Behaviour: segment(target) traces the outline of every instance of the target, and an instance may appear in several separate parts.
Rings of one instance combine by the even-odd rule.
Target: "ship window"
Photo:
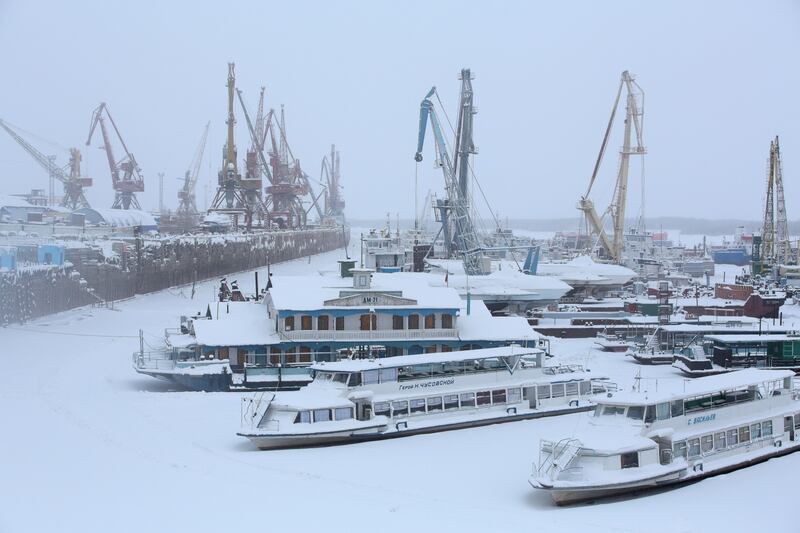
[[[300,346],[299,362],[302,363],[310,363],[311,361],[311,350],[310,348],[306,346],[302,346],[301,348]]]
[[[602,413],[604,416],[623,415],[625,412],[625,407],[619,406],[605,405]]]
[[[296,417],[294,423],[311,423],[311,415],[310,411],[301,411],[299,412],[298,412]]]
[[[551,397],[550,390],[550,386],[548,385],[540,385],[538,386],[537,387],[537,395],[539,399],[546,399]]]
[[[452,350],[452,348],[448,345],[442,345],[441,348],[441,352],[451,352]]]
[[[554,383],[556,384],[552,384],[552,397],[554,398],[563,397],[564,395],[564,384],[562,383]]]
[[[644,406],[630,406],[627,411],[627,417],[633,419],[640,421],[643,419],[645,410]]]
[[[707,453],[713,451],[713,435],[706,435],[701,437],[701,449],[703,453]]]
[[[490,391],[480,391],[476,393],[477,406],[489,405],[491,402],[491,396]]]
[[[670,404],[666,402],[664,403],[660,403],[656,405],[656,414],[657,420],[665,420],[670,418]]]
[[[425,329],[435,329],[436,325],[436,319],[435,314],[429,314],[425,316],[424,325],[425,325]]]
[[[738,444],[738,433],[737,429],[732,429],[727,431],[727,436],[728,446],[732,447]]]
[[[453,326],[453,316],[450,314],[442,314],[441,319],[441,327],[444,329],[451,329]]]
[[[381,383],[397,381],[397,368],[387,368],[383,369],[380,369],[380,379]]]
[[[719,432],[714,435],[714,446],[717,451],[720,451],[726,449],[726,434],[723,430],[723,432]]]
[[[580,382],[580,394],[583,395],[587,395],[591,394],[592,386],[591,381],[587,380]]]
[[[379,372],[378,368],[373,370],[367,370],[362,373],[363,383],[365,385],[377,384],[379,381]]]
[[[654,421],[656,417],[655,406],[651,405],[650,405],[646,407],[645,416],[645,423],[651,423]]]
[[[399,315],[393,315],[393,329],[396,330],[403,330],[404,328],[404,320],[403,316]]]
[[[272,347],[270,351],[269,361],[271,365],[276,365],[280,364],[281,352],[280,348]]]
[[[318,317],[317,324],[317,329],[320,330],[329,330],[329,316],[327,315],[322,315]]]
[[[314,415],[314,422],[325,422],[331,420],[331,409],[317,409],[313,411]]]
[[[457,394],[451,395],[444,395],[444,409],[458,409],[459,405],[459,398]]]
[[[569,396],[574,396],[578,394],[578,382],[570,382],[566,384],[566,395]]]
[[[357,372],[349,374],[348,386],[351,387],[359,386],[362,384],[361,381],[361,374]]]
[[[390,409],[389,402],[376,402],[373,407],[374,409],[374,414],[377,416],[390,416]]]
[[[748,426],[744,426],[739,428],[739,442],[741,443],[745,443],[750,441],[750,427]]]
[[[768,437],[772,435],[772,422],[773,421],[770,420],[762,422],[762,433],[764,437]]]
[[[353,418],[353,409],[350,407],[335,408],[335,416],[336,420],[344,420]]]
[[[410,314],[408,317],[408,329],[419,329],[419,315],[415,314]]]
[[[688,440],[688,457],[692,458],[695,457],[700,456],[701,452],[700,451],[700,439],[695,438]]]
[[[678,400],[671,402],[671,416],[674,417],[682,416],[684,412],[684,405],[683,400]]]
[[[493,390],[491,394],[492,396],[492,404],[501,404],[506,403],[506,392],[504,388],[499,390]]]
[[[335,330],[340,331],[345,330],[344,326],[345,324],[344,317],[335,317]]]
[[[460,396],[461,403],[461,407],[473,407],[476,405],[475,400],[475,393],[462,393]]]
[[[425,399],[411,399],[410,402],[410,412],[412,413],[425,412]]]
[[[621,462],[621,469],[634,468],[639,466],[638,452],[631,452],[627,453],[620,454]]]
[[[687,450],[686,441],[681,441],[673,444],[673,453],[675,458],[681,457],[686,458]]]
[[[305,315],[301,316],[301,329],[304,330],[311,330],[312,328],[312,317],[309,315]]]
[[[345,373],[335,373],[333,376],[333,381],[339,383],[346,384],[349,374]]]
[[[288,364],[293,364],[297,362],[297,359],[296,348],[290,348],[286,350],[285,355],[285,363]]]
[[[442,410],[442,397],[428,397],[427,400],[427,410],[430,411]]]
[[[507,399],[509,403],[516,403],[520,402],[521,396],[521,388],[512,388],[508,390]]]
[[[408,402],[404,400],[402,401],[392,401],[392,408],[393,416],[404,415],[408,415]]]
[[[794,415],[794,426],[796,429],[800,428],[800,413]]]
[[[751,425],[751,431],[750,431],[752,440],[753,439],[757,439],[761,437],[761,425],[760,423],[756,423]]]

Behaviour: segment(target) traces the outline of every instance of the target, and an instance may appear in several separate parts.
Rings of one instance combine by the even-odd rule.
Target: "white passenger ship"
[[[561,504],[688,481],[737,469],[797,450],[800,444],[800,396],[794,386],[792,371],[748,369],[730,373],[706,377],[684,382],[679,393],[665,392],[660,382],[658,392],[613,393],[598,399],[595,413],[569,438],[541,441],[539,461],[535,466],[529,483],[535,488],[549,491],[556,503]]]
[[[341,443],[455,429],[593,409],[593,393],[615,389],[613,385],[600,378],[593,377],[581,367],[543,366],[544,351],[513,346],[443,353],[402,356],[375,360],[354,360],[313,364],[314,380],[300,391],[259,394],[243,399],[240,434],[262,449]]]

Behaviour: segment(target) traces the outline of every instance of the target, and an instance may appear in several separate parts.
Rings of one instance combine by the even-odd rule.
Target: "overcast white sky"
[[[432,84],[437,86],[451,116],[456,110],[459,68],[471,67],[475,75],[477,175],[494,208],[504,216],[534,218],[576,216],[575,203],[587,185],[622,69],[630,69],[646,92],[645,119],[647,215],[760,218],[768,144],[773,135],[781,135],[789,218],[799,218],[800,122],[798,51],[800,47],[800,4],[797,0],[690,2],[214,2],[44,2],[0,0],[0,117],[65,147],[84,145],[93,108],[105,100],[143,170],[148,191],[140,198],[145,209],[157,206],[157,172],[166,172],[166,205],[175,207],[177,189],[207,120],[212,124],[198,195],[203,208],[203,182],[215,183],[224,138],[226,62],[236,61],[238,82],[254,114],[259,85],[266,85],[269,106],[286,105],[288,137],[293,150],[309,174],[318,176],[320,160],[333,142],[340,149],[348,217],[363,218],[399,212],[405,218],[413,215],[414,160],[419,103]],[[46,174],[3,132],[0,136],[0,194],[47,187]],[[96,180],[88,199],[105,208],[113,201],[108,169],[97,141],[88,152],[88,174]],[[618,134],[612,141],[596,191],[598,206],[607,205],[617,165]],[[443,189],[430,149],[420,167],[421,193]],[[629,214],[635,214],[639,204],[638,168],[633,169]],[[237,129],[240,156],[249,144],[241,115]],[[66,152],[32,139],[44,151],[54,153],[66,164]]]

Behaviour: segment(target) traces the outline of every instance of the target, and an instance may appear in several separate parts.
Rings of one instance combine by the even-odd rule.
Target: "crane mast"
[[[621,262],[624,248],[624,228],[630,158],[631,155],[644,155],[646,151],[642,139],[643,117],[643,107],[638,103],[644,99],[644,92],[628,71],[623,71],[611,114],[587,190],[578,203],[578,209],[584,213],[590,234],[597,237],[600,244],[612,260],[617,263]],[[620,151],[618,173],[612,201],[605,213],[611,216],[613,232],[612,238],[608,237],[603,224],[603,218],[599,216],[589,196],[598,174],[610,137],[623,89],[626,89],[626,116],[624,126],[623,145]],[[633,135],[635,135],[635,146],[631,144]]]
[[[89,133],[86,143],[89,147],[94,132],[99,124],[104,143],[103,148],[106,154],[112,180],[112,186],[115,192],[115,198],[111,209],[141,209],[135,193],[144,191],[144,183],[140,168],[137,163],[133,154],[129,151],[113,118],[110,113],[107,104],[103,102],[93,112]],[[113,153],[109,132],[104,118],[109,120],[116,136],[122,147],[125,155],[121,160],[117,161]]]
[[[55,164],[54,158],[46,155],[37,149],[16,133],[8,123],[0,119],[0,125],[40,166],[46,170],[51,178],[62,183],[64,192],[60,205],[73,210],[89,207],[89,203],[85,196],[84,188],[92,185],[92,178],[81,177],[81,152],[75,148],[70,149],[70,158],[68,166],[64,169]]]
[[[476,112],[473,105],[472,75],[469,69],[462,69],[460,77],[462,81],[457,124],[455,149],[453,153],[455,160],[451,157],[438,115],[431,99],[437,93],[434,86],[421,101],[417,149],[414,159],[419,163],[423,158],[422,153],[428,121],[433,132],[438,165],[442,168],[445,184],[446,199],[438,203],[437,207],[442,215],[442,226],[448,255],[462,257],[467,275],[483,275],[489,273],[471,214],[469,190],[469,155],[476,153],[472,137],[473,129],[473,116]]]
[[[777,136],[770,144],[768,164],[766,197],[762,230],[761,257],[769,264],[788,264],[793,260],[784,197],[784,189],[782,175],[782,164],[780,154],[779,140]]]

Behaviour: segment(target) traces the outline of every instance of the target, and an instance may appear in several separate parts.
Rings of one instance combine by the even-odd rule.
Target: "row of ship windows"
[[[411,314],[406,317],[399,315],[392,315],[392,329],[396,330],[411,329],[420,329],[421,323],[421,315]],[[332,317],[328,315],[317,316],[316,325],[316,330],[331,330],[331,317],[333,319],[334,330],[341,331],[345,329],[345,322],[344,317]],[[367,331],[377,329],[377,317],[375,313],[359,315],[360,329]],[[312,315],[301,315],[299,318],[300,330],[313,330],[314,323]],[[425,329],[437,329],[437,314],[432,314],[424,315],[422,323]],[[442,314],[439,323],[442,329],[453,329],[453,314]],[[289,316],[284,319],[284,330],[291,331],[296,329],[296,316]]]
[[[527,400],[529,395],[528,388],[511,388],[480,391],[395,401],[374,403],[373,409],[376,416],[382,415],[389,417],[403,416],[422,413],[497,405],[518,403],[522,400]],[[591,392],[591,381],[586,381],[579,382],[557,383],[552,385],[541,385],[536,387],[537,397],[541,399],[575,396]],[[295,423],[325,422],[335,420],[353,419],[353,407],[343,407],[342,408],[299,411],[295,419]]]
[[[522,390],[517,388],[482,391],[414,399],[388,402],[375,402],[374,407],[374,414],[390,417],[404,416],[411,414],[468,408],[520,402],[522,397]]]
[[[726,430],[683,441],[675,442],[673,446],[674,457],[693,458],[714,452],[720,452],[733,447],[737,445],[772,436],[773,432],[773,425],[771,420],[765,421]]]

